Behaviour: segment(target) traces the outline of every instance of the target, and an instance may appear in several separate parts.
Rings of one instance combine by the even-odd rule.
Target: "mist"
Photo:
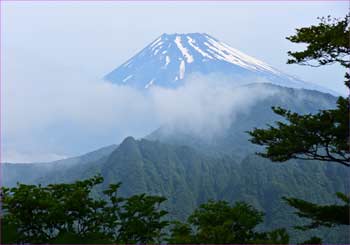
[[[13,80],[4,87],[3,94],[5,103],[2,104],[3,114],[3,148],[2,157],[4,162],[45,162],[83,154],[107,145],[118,144],[127,136],[144,137],[161,126],[165,125],[192,133],[203,138],[210,138],[226,129],[234,120],[238,113],[249,112],[249,108],[259,101],[276,92],[258,87],[237,86],[240,82],[219,75],[205,76],[197,74],[187,78],[184,84],[176,89],[168,89],[155,86],[148,90],[139,90],[126,86],[120,86],[96,79],[82,79],[77,76],[61,79],[55,78],[39,79],[28,82],[21,79]]]
[[[195,75],[187,79],[185,86],[174,90],[154,87],[146,93],[129,88],[115,86],[99,79],[134,55],[150,42],[163,33],[206,32],[244,52],[264,61],[289,74],[296,74],[304,80],[314,82],[344,94],[345,88],[342,82],[333,83],[329,81],[343,81],[343,68],[332,66],[318,68],[317,72],[309,67],[286,65],[287,51],[298,48],[284,38],[295,33],[295,29],[317,22],[316,16],[328,16],[340,17],[347,14],[346,3],[340,2],[295,3],[247,4],[233,2],[196,4],[188,3],[153,3],[146,8],[143,4],[110,2],[106,3],[61,3],[54,6],[50,3],[39,3],[6,1],[2,6],[1,75],[1,123],[2,161],[19,162],[48,161],[82,154],[107,145],[120,143],[126,136],[143,137],[162,125],[188,130],[202,137],[211,137],[221,132],[239,115],[239,111],[248,112],[253,105],[274,91],[235,87],[242,81],[229,79],[219,75],[204,77]],[[229,24],[232,28],[220,28]],[[273,35],[265,30],[273,30]],[[265,44],[274,44],[270,48]]]
[[[151,88],[151,99],[154,103],[154,110],[159,119],[160,125],[166,125],[168,130],[174,129],[193,134],[204,139],[209,139],[225,131],[235,120],[239,113],[249,113],[249,109],[256,103],[265,98],[274,94],[278,90],[267,90],[264,85],[251,87],[244,86],[248,82],[237,81],[237,79],[231,79],[222,75],[217,75],[205,76],[197,74],[189,77],[184,86],[178,87],[176,90],[157,87]]]

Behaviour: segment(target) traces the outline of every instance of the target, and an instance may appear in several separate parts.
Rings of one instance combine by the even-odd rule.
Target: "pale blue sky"
[[[5,72],[20,72],[16,65],[20,59],[27,69],[47,63],[56,64],[64,66],[69,70],[83,72],[90,76],[100,77],[123,62],[164,32],[168,33],[205,32],[217,38],[250,55],[260,59],[280,69],[302,78],[342,92],[343,88],[341,80],[343,75],[340,69],[335,68],[315,69],[293,65],[286,65],[287,50],[302,48],[292,44],[284,38],[294,33],[295,28],[309,25],[316,22],[316,17],[330,14],[336,17],[343,17],[348,12],[348,5],[346,1],[291,2],[285,1],[277,2],[273,1],[267,2],[196,2],[185,3],[167,2],[162,3],[156,2],[143,3],[139,2],[128,3],[124,2],[99,2],[5,2],[2,11],[2,37],[4,56]],[[51,71],[42,69],[43,74]]]
[[[57,98],[64,99],[70,92],[70,87],[76,80],[80,90],[84,89],[84,81],[99,79],[125,61],[163,33],[205,32],[228,44],[281,70],[305,80],[313,82],[344,94],[343,77],[344,70],[335,66],[316,68],[286,64],[288,50],[303,48],[292,44],[284,38],[293,34],[295,28],[317,23],[316,17],[330,15],[342,18],[348,11],[348,1],[315,1],[247,2],[139,2],[40,2],[2,2],[1,17],[2,107],[4,155],[11,151],[19,159],[25,158],[25,154],[33,156],[40,154],[44,156],[73,155],[112,143],[116,143],[124,136],[135,131],[123,129],[123,133],[115,133],[112,138],[107,131],[91,133],[95,138],[89,143],[81,136],[91,131],[92,125],[86,128],[74,121],[67,123],[67,118],[56,117],[63,108],[57,105],[58,111],[52,110],[58,103]],[[68,131],[74,139],[67,143],[62,135]],[[35,119],[41,116],[46,119],[39,122]],[[141,130],[135,135],[142,135],[146,130]],[[51,135],[53,127],[59,131]],[[46,100],[40,100],[40,95],[45,95]],[[79,93],[75,93],[74,97],[79,99]],[[44,159],[39,157],[33,157],[29,159]],[[61,121],[65,126],[62,130]]]

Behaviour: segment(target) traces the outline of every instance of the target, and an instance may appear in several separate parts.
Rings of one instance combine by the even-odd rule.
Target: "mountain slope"
[[[138,88],[145,89],[149,88],[155,85],[169,88],[173,88],[183,84],[184,81],[192,74],[214,74],[231,78],[236,85],[255,82],[268,82],[286,87],[299,88],[305,88],[327,92],[329,91],[313,84],[304,82],[296,78],[279,71],[267,64],[243,53],[231,47],[227,44],[205,33],[189,33],[187,34],[163,34],[133,57],[117,68],[105,76],[105,80],[110,81],[116,84],[124,84]]]
[[[259,90],[274,91],[270,95],[258,100],[251,106],[242,110],[236,110],[232,115],[229,127],[209,138],[203,137],[205,132],[199,135],[187,127],[170,124],[164,125],[145,137],[150,140],[157,140],[161,142],[180,145],[188,145],[206,154],[216,154],[220,153],[232,155],[241,159],[247,155],[253,153],[259,149],[257,146],[250,143],[247,131],[257,128],[265,128],[267,124],[271,124],[282,119],[271,110],[271,106],[280,106],[289,110],[303,114],[308,113],[315,113],[322,109],[326,109],[335,108],[337,98],[329,94],[321,93],[321,92],[302,89],[292,89],[270,84],[251,84],[244,86],[250,90]]]
[[[51,181],[55,183],[55,179],[63,180],[69,176],[69,172],[68,170],[74,167],[80,168],[84,168],[85,166],[95,162],[99,162],[99,161],[112,153],[117,147],[117,145],[111,145],[88,153],[80,156],[55,161],[51,162],[41,163],[1,163],[1,170],[2,175],[1,178],[2,182],[1,184],[8,187],[14,186],[18,182],[26,184],[38,183],[38,180],[49,174],[53,173],[57,173],[56,176],[52,176]],[[64,176],[57,176],[61,172],[65,172]]]
[[[211,157],[200,153],[190,147],[165,144],[146,140],[136,140],[129,136],[110,155],[99,160],[82,165],[75,165],[68,169],[55,169],[33,182],[45,184],[56,182],[67,182],[90,177],[99,173],[105,178],[105,183],[95,191],[96,195],[110,183],[123,182],[120,193],[127,196],[138,193],[158,194],[168,198],[165,206],[169,213],[169,218],[184,219],[200,204],[210,199],[219,200],[223,199],[232,202],[242,200],[247,202],[266,213],[265,223],[259,228],[268,229],[284,226],[294,232],[291,227],[301,221],[292,213],[292,209],[281,200],[281,196],[293,196],[320,203],[334,203],[334,193],[338,191],[349,192],[347,181],[350,177],[349,172],[344,171],[344,167],[330,164],[326,165],[314,162],[292,161],[286,164],[277,164],[253,155],[247,155],[241,162],[227,156]],[[322,233],[327,242],[347,242],[346,231],[331,234]],[[301,240],[305,238],[306,234],[302,233],[297,235]],[[316,230],[313,234],[320,235],[320,231]]]

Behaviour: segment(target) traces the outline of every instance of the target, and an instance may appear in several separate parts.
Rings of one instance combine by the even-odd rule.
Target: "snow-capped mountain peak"
[[[134,87],[147,89],[154,85],[166,87],[176,87],[182,84],[191,73],[199,73],[203,74],[216,73],[246,81],[250,83],[259,82],[268,82],[288,87],[322,90],[318,86],[304,82],[281,72],[267,64],[240,51],[231,47],[227,44],[205,33],[194,33],[180,34],[177,33],[173,34],[163,34],[122,65],[105,76],[105,79],[113,83],[120,84],[126,84]]]

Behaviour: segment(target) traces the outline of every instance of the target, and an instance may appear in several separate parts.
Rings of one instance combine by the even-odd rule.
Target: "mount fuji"
[[[182,85],[191,74],[212,74],[223,75],[230,78],[239,85],[243,83],[270,83],[284,87],[297,88],[302,88],[334,94],[334,92],[311,83],[305,82],[299,79],[284,73],[257,59],[247,55],[231,47],[227,44],[205,33],[197,33],[179,34],[164,34],[151,43],[138,53],[123,64],[105,76],[104,79],[115,84],[123,85],[127,85],[141,89],[147,89],[155,85],[168,88],[174,88]]]

